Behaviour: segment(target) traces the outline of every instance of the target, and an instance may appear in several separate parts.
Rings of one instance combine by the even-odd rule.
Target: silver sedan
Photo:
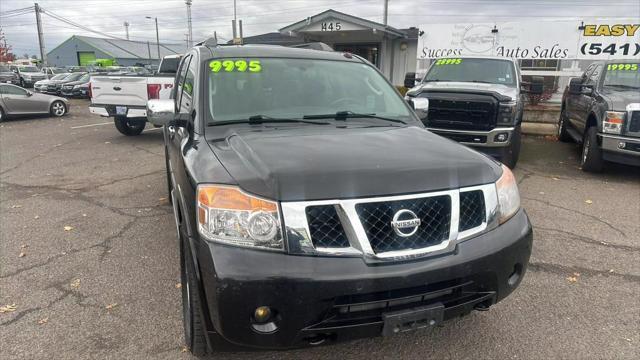
[[[31,92],[25,89],[15,85],[5,84],[0,84],[0,122],[6,119],[7,116],[12,115],[37,114],[50,114],[57,117],[63,116],[68,112],[69,106],[67,99],[55,96]]]

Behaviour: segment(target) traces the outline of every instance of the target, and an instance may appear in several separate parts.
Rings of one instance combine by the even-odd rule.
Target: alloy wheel
[[[66,111],[65,106],[63,103],[59,102],[55,102],[52,106],[53,113],[54,115],[59,117],[64,115]]]

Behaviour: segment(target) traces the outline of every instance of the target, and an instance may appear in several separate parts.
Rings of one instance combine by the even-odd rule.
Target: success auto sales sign
[[[637,19],[603,19],[595,21],[540,21],[462,24],[430,24],[420,26],[420,35],[418,41],[418,59],[459,56],[490,55],[521,59],[637,59],[640,55],[640,24]]]

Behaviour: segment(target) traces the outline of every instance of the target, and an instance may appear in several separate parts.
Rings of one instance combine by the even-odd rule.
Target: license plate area
[[[116,115],[126,115],[127,113],[127,107],[125,106],[116,106]]]
[[[384,322],[382,334],[384,336],[388,336],[418,329],[433,327],[441,323],[442,323],[444,315],[444,305],[441,303],[436,303],[431,305],[399,311],[385,313],[381,316]]]

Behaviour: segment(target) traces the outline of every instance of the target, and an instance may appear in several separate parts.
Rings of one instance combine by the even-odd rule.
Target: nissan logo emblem
[[[407,209],[402,209],[395,213],[392,220],[391,225],[395,233],[399,236],[403,237],[407,237],[411,236],[415,234],[419,228],[421,221],[419,217],[412,211]]]

